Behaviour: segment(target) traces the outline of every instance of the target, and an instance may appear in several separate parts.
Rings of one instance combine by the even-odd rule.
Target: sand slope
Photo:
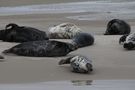
[[[56,81],[63,80],[81,80],[86,79],[91,80],[110,79],[134,79],[135,77],[135,71],[134,73],[135,65],[134,67],[135,62],[134,57],[135,59],[134,53],[135,51],[128,51],[123,49],[118,43],[118,38],[121,36],[95,36],[96,40],[94,45],[92,46],[87,47],[79,49],[78,50],[73,52],[68,55],[67,56],[79,54],[84,55],[93,60],[94,71],[90,74],[82,74],[74,73],[70,72],[70,70],[69,65],[60,66],[58,65],[58,61],[64,57],[51,58],[43,57],[26,57],[10,55],[5,55],[5,59],[6,58],[4,62],[0,62],[0,72],[1,74],[0,79],[0,83],[21,83],[36,82],[53,81],[58,80]],[[1,46],[1,51],[14,45],[16,44],[12,43],[0,42]]]

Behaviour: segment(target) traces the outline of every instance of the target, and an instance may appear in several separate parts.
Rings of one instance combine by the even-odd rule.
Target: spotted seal
[[[49,40],[41,40],[43,41],[38,41],[24,42],[13,47],[2,52],[5,54],[10,53],[16,54],[22,56],[28,56],[43,57],[53,57],[64,56],[71,52],[72,51],[76,50],[77,48],[77,47],[69,43],[57,41],[51,40],[53,41]]]
[[[106,31],[104,35],[118,35],[129,34],[131,30],[130,25],[126,22],[122,20],[118,19],[114,19],[108,22]]]
[[[11,23],[7,25],[6,26],[4,30],[0,30],[0,40],[6,41],[9,42],[25,42],[29,41],[44,40],[48,40],[49,39],[46,34],[46,33],[35,28],[24,26],[20,26],[14,23]]]
[[[76,35],[81,32],[81,29],[74,24],[72,23],[64,23],[57,25],[53,27],[50,27],[49,30],[49,38],[54,39],[70,39],[74,37]]]
[[[134,49],[135,47],[135,32],[130,34],[124,35],[121,37],[120,36],[119,43],[124,45],[123,46],[123,47],[129,50]]]
[[[89,59],[83,56],[77,55],[76,56],[72,56],[65,59],[63,59],[59,61],[59,65],[66,64],[70,64],[71,68],[71,69],[73,72],[82,73],[89,73],[94,70],[92,69],[93,65],[92,67],[92,61]]]

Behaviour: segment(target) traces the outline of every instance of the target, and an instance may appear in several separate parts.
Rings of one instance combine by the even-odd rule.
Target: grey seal
[[[43,40],[41,41],[37,41],[25,42],[17,45],[9,49],[3,51],[4,54],[11,53],[16,54],[22,56],[28,56],[43,57],[53,57],[64,56],[71,52],[72,51],[76,50],[77,48],[77,47],[69,43],[68,43],[57,41],[51,40],[53,41],[47,40]]]
[[[104,35],[120,35],[129,34],[131,30],[130,25],[128,23],[123,20],[118,19],[114,19],[108,22],[106,31]]]
[[[73,72],[80,73],[89,73],[94,70],[93,69],[92,66],[93,68],[92,63],[92,61],[84,56],[76,55],[77,56],[72,56],[65,59],[63,59],[59,61],[59,65],[66,64],[70,64],[71,69]]]
[[[120,36],[119,43],[123,45],[124,48],[130,50],[135,49],[135,31],[134,33],[123,35],[121,38]]]
[[[1,40],[9,42],[26,42],[30,41],[43,40],[48,40],[49,39],[47,35],[46,36],[46,32],[38,30],[38,29],[30,27],[24,26],[20,26],[14,23],[9,23],[11,24],[6,25],[5,29],[1,30],[0,31],[0,40]]]

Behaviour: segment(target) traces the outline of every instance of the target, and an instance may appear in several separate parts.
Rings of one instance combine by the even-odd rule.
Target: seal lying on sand
[[[42,40],[44,41],[37,41],[25,42],[17,45],[9,49],[4,51],[3,53],[12,53],[23,56],[28,56],[43,57],[51,57],[64,56],[71,52],[72,51],[76,50],[77,48],[77,47],[69,43],[66,43],[58,41]]]
[[[6,24],[5,30],[0,30],[0,40],[11,42],[25,42],[29,41],[44,40],[48,40],[49,39],[46,34],[46,33],[37,29],[31,27],[21,26],[16,25],[18,24],[11,23],[7,25]]]
[[[135,33],[134,33],[127,35],[122,35],[124,36],[120,37],[119,43],[124,45],[123,46],[123,47],[129,50],[134,49],[135,47]]]
[[[64,59],[60,60],[59,65],[66,64],[70,64],[71,68],[73,72],[82,73],[88,73],[92,71],[93,71],[92,66],[92,61],[87,58],[86,57],[77,55],[78,56],[74,56]]]
[[[73,40],[74,45],[78,46],[78,48],[84,47],[87,46],[95,44],[94,43],[94,36],[90,35],[92,34],[85,33],[81,33],[76,35],[75,35],[73,39]]]
[[[81,29],[76,26],[75,24],[71,23],[63,23],[59,25],[57,25],[55,26],[50,28],[49,31],[49,38],[54,39],[70,39],[74,37],[76,35],[81,32]]]
[[[4,51],[4,53],[13,53],[19,55],[25,56],[29,56],[44,57],[44,56],[49,57],[64,56],[68,54],[68,53],[77,49],[78,48],[86,46],[91,45],[94,43],[94,38],[89,34],[83,33],[81,33],[75,37],[74,38],[72,42],[73,43],[66,43],[58,41],[48,40],[37,41],[25,42],[21,44],[19,44],[9,49]]]
[[[125,22],[125,21],[117,19],[114,19],[110,21],[107,25],[107,29],[104,35],[118,35],[129,34],[131,30],[130,27],[130,25]]]

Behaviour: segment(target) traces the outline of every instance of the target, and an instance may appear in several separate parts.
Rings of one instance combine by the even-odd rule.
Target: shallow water
[[[22,6],[10,7],[0,7],[0,16],[15,15],[35,14],[45,14],[66,13],[84,13],[83,15],[71,16],[67,17],[67,18],[79,20],[106,20],[115,18],[124,19],[134,19],[135,17],[135,1],[133,0],[102,0],[99,0],[95,1],[91,1],[77,2],[63,3],[51,4],[33,5]],[[86,13],[88,14],[85,14]]]
[[[93,80],[95,81],[91,80],[73,80],[71,81],[55,81],[47,82],[37,83],[21,84],[0,84],[0,89],[3,90],[19,90],[17,89],[22,90],[134,90],[135,88],[135,80]]]

